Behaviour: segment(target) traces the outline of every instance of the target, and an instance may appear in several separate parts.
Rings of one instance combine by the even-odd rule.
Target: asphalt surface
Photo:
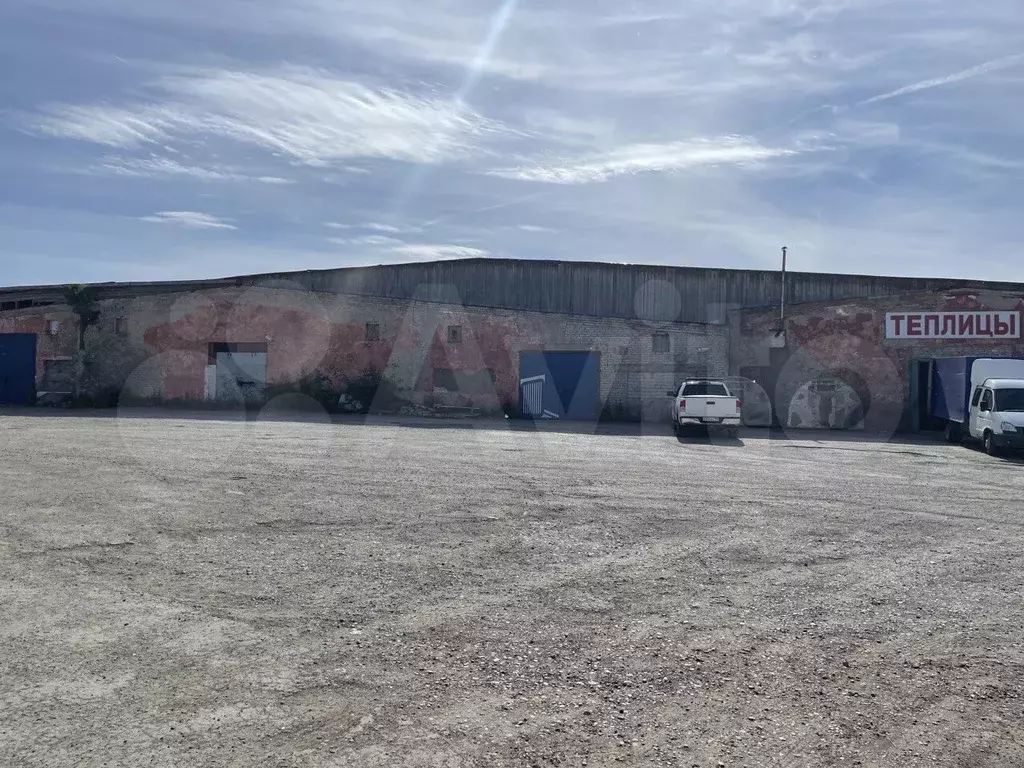
[[[751,437],[732,443],[680,442],[667,433],[642,436],[553,431],[335,423],[67,416],[0,416],[0,766],[407,766],[449,768],[468,766],[1019,766],[1024,764],[1024,609],[1024,464],[952,445]]]

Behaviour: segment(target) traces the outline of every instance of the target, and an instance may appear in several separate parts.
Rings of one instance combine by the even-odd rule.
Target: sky
[[[784,244],[793,270],[1024,281],[1024,183],[1024,5],[1018,0],[643,0],[3,0],[0,9],[0,285],[202,278],[251,273],[472,257],[535,258],[764,269],[777,269]]]

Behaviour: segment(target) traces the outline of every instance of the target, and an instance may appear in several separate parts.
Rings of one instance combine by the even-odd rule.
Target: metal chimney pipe
[[[783,245],[782,250],[781,294],[780,305],[780,331],[785,331],[785,313],[786,291],[786,287],[787,247]]]

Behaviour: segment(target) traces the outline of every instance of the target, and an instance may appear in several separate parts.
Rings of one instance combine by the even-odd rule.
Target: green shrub
[[[384,376],[380,370],[368,366],[358,377],[346,377],[343,392],[362,406],[361,412],[368,413],[371,409],[375,411],[390,410],[398,407],[405,403],[397,388],[392,381]]]
[[[275,398],[285,394],[301,394],[313,399],[329,412],[336,410],[339,397],[343,390],[338,387],[325,375],[318,373],[308,373],[303,375],[296,381],[284,381],[269,385],[266,390],[265,400],[269,402]]]
[[[108,386],[87,392],[77,394],[71,399],[70,404],[72,408],[116,408],[121,400],[121,392],[119,387]]]

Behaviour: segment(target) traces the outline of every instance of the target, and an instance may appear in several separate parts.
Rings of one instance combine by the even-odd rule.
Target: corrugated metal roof
[[[779,271],[482,258],[405,264],[258,274],[211,280],[94,284],[98,294],[104,298],[259,284],[276,284],[332,293],[458,303],[473,306],[529,310],[578,315],[721,323],[730,309],[770,306],[779,303],[781,286]],[[1024,284],[935,278],[917,278],[790,272],[787,277],[787,303],[830,301],[893,295],[907,292],[972,289],[1024,291]],[[0,290],[0,301],[30,295],[44,299],[61,296],[62,286],[27,286]]]

